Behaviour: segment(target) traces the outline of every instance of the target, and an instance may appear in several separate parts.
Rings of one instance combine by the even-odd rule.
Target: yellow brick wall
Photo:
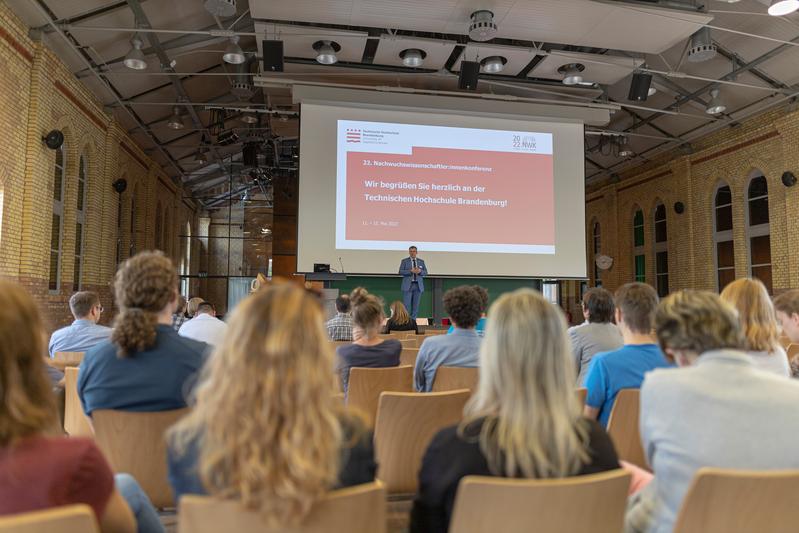
[[[50,49],[28,37],[28,29],[4,3],[0,3],[0,132],[0,188],[2,195],[0,234],[0,276],[14,280],[26,286],[39,302],[49,328],[54,329],[71,321],[67,301],[72,292],[75,251],[79,160],[83,155],[88,165],[82,276],[82,288],[99,291],[107,311],[104,321],[108,322],[113,314],[111,286],[116,266],[118,195],[111,186],[117,178],[126,178],[129,187],[122,197],[122,259],[127,258],[131,236],[131,201],[136,194],[135,231],[136,250],[154,248],[154,218],[156,198],[160,199],[171,221],[165,251],[177,261],[180,251],[179,236],[187,223],[195,225],[195,206],[184,201],[182,190],[171,182],[158,165],[139,149],[116,121],[104,112],[102,105],[67,69]],[[48,290],[55,152],[43,145],[42,136],[55,128],[65,134],[65,159],[66,163],[60,286],[58,291]]]
[[[608,180],[588,187],[586,208],[587,254],[590,266],[594,258],[592,246],[592,221],[597,220],[601,223],[601,252],[614,258],[613,268],[601,275],[604,286],[612,290],[633,279],[633,240],[632,217],[634,206],[641,206],[645,216],[647,282],[655,285],[654,208],[658,201],[663,201],[667,209],[670,290],[691,289],[717,290],[714,241],[714,194],[722,181],[731,187],[733,198],[733,233],[735,249],[735,271],[737,278],[749,275],[749,249],[746,231],[747,188],[753,172],[761,171],[768,180],[772,271],[774,293],[799,286],[797,266],[799,223],[792,214],[799,208],[799,186],[787,188],[780,182],[783,171],[791,171],[799,176],[799,154],[795,148],[799,142],[799,112],[773,111],[750,120],[734,128],[729,128],[694,143],[695,152],[690,155],[664,154],[647,164],[623,173],[615,184]],[[685,212],[677,215],[673,205],[679,201],[685,205]],[[593,283],[593,269],[589,268]]]

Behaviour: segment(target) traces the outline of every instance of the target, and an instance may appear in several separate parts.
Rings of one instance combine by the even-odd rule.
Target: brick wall
[[[772,272],[774,293],[799,286],[799,272],[797,262],[799,254],[799,223],[793,215],[799,206],[799,187],[786,188],[781,181],[782,173],[787,170],[799,175],[799,152],[795,148],[799,139],[799,111],[773,111],[707,137],[694,144],[695,151],[692,155],[664,154],[647,164],[623,173],[616,183],[607,181],[593,185],[587,190],[586,219],[587,254],[592,286],[594,282],[592,227],[594,221],[599,221],[601,229],[601,252],[614,258],[613,268],[601,275],[604,287],[611,289],[633,280],[633,211],[639,207],[644,211],[645,231],[646,281],[655,285],[654,208],[661,200],[667,207],[669,276],[669,290],[690,289],[717,290],[714,236],[714,195],[721,182],[730,186],[733,198],[733,230],[736,277],[749,276],[749,243],[746,231],[747,187],[754,172],[762,172],[768,180]],[[681,215],[675,212],[674,203],[680,201],[686,209]]]
[[[4,137],[0,145],[0,188],[2,199],[0,215],[0,276],[17,281],[27,287],[40,304],[49,329],[60,327],[71,321],[67,301],[73,290],[75,259],[79,159],[84,156],[87,166],[87,202],[84,207],[82,288],[99,292],[107,311],[102,321],[109,322],[114,314],[111,285],[116,266],[117,237],[122,239],[122,259],[127,258],[132,238],[137,251],[155,247],[154,220],[156,198],[160,199],[170,223],[162,247],[178,264],[182,251],[179,236],[185,233],[186,224],[195,225],[195,207],[182,199],[183,193],[153,160],[144,154],[115,120],[104,112],[102,105],[69,71],[50,49],[28,37],[28,29],[4,3],[0,3],[0,125]],[[59,289],[52,292],[48,287],[53,205],[53,188],[55,153],[43,144],[41,137],[54,128],[65,134],[65,187]],[[122,195],[122,232],[117,232],[117,204],[119,196],[110,185],[120,177],[128,181],[127,191]],[[135,213],[131,210],[135,196]]]

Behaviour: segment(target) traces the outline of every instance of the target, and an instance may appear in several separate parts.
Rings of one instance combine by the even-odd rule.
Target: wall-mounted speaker
[[[263,68],[264,72],[284,72],[284,52],[283,41],[279,40],[262,40],[263,58]]]
[[[475,61],[462,61],[460,71],[458,83],[458,88],[462,90],[476,90],[477,86],[480,67],[480,63]]]
[[[790,187],[794,186],[797,182],[797,177],[793,173],[789,171],[785,171],[781,177],[782,182],[786,187]]]
[[[681,202],[679,201],[674,203],[674,211],[678,214],[682,214],[685,210],[685,205]]]
[[[115,191],[120,194],[124,193],[127,187],[127,182],[125,179],[121,178],[114,181],[112,185]]]
[[[42,137],[43,141],[48,148],[54,150],[59,148],[63,145],[64,139],[63,133],[59,130],[51,130],[47,135]]]
[[[652,75],[648,73],[634,73],[632,77],[631,83],[628,96],[628,100],[635,101],[646,101],[647,99],[652,79]]]

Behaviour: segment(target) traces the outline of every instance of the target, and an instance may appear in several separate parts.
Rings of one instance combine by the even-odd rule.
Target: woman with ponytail
[[[204,362],[208,346],[203,343],[179,336],[171,326],[173,313],[178,301],[178,278],[172,261],[160,252],[142,252],[127,260],[117,271],[114,282],[116,301],[119,311],[114,323],[114,331],[109,341],[99,344],[87,352],[79,369],[78,392],[87,416],[97,409],[109,409],[146,412],[171,410],[185,407],[188,391]]]

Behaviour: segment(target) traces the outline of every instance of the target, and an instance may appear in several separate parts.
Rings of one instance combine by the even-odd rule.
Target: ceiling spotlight
[[[335,64],[338,60],[336,53],[340,51],[341,49],[340,45],[334,41],[326,40],[319,41],[316,41],[313,45],[314,50],[317,52],[316,61],[321,64],[328,65]]]
[[[241,118],[240,120],[245,123],[250,124],[254,124],[258,122],[258,118],[256,114],[254,113],[244,113]]]
[[[426,56],[426,52],[420,49],[413,48],[411,49],[407,49],[400,52],[399,56],[402,60],[403,65],[407,67],[412,67],[414,68],[421,67]]]
[[[583,82],[582,72],[585,70],[585,66],[579,63],[571,63],[560,66],[557,71],[564,76],[562,82],[565,85],[577,85]]]
[[[167,123],[167,127],[174,130],[179,130],[185,128],[182,116],[180,114],[180,110],[177,106],[173,108],[173,114],[169,119]]]
[[[727,108],[720,97],[720,90],[714,87],[710,92],[711,99],[708,104],[705,111],[708,114],[716,115],[715,114],[723,113]]]
[[[245,55],[242,49],[239,45],[239,36],[233,34],[230,39],[225,51],[222,57],[225,62],[236,65],[244,63],[246,59]]]
[[[789,14],[799,9],[799,0],[771,0],[768,10],[768,14],[774,16],[781,16]]]
[[[631,149],[628,144],[628,138],[624,136],[620,137],[618,141],[619,147],[618,155],[621,157],[629,157],[634,155],[634,153]]]
[[[131,49],[125,57],[123,62],[126,67],[135,70],[143,70],[147,68],[147,64],[144,58],[144,54],[142,51],[143,42],[138,34],[134,34],[130,42],[131,44]]]
[[[289,116],[285,114],[281,114],[280,116],[279,114],[279,120],[282,122],[288,122],[289,120]]]
[[[652,96],[657,93],[657,89],[653,86],[650,86],[647,92],[648,97],[649,96]]]
[[[717,47],[712,41],[709,27],[702,27],[691,36],[687,57],[688,61],[693,62],[703,62],[711,59],[715,57],[717,53]]]
[[[496,37],[498,32],[498,25],[493,21],[494,13],[488,10],[479,10],[472,13],[470,17],[471,21],[469,27],[469,36],[472,40],[481,42],[488,41]]]
[[[490,74],[496,74],[502,72],[507,61],[506,57],[498,56],[491,56],[484,58],[481,62],[482,72]]]

